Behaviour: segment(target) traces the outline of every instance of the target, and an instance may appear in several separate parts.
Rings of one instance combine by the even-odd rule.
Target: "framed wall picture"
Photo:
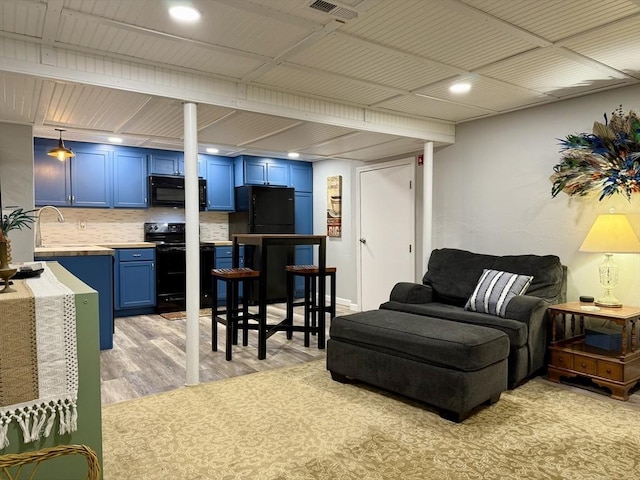
[[[341,237],[342,225],[342,177],[339,175],[327,177],[327,235],[330,237]]]

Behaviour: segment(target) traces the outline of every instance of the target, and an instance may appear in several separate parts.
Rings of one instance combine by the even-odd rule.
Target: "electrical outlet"
[[[87,226],[85,221],[79,221],[78,224],[78,229],[81,230],[86,230],[86,226]]]

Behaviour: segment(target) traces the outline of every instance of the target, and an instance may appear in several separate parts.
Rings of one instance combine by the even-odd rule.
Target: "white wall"
[[[0,123],[0,189],[2,193],[2,201],[4,213],[10,213],[16,206],[28,210],[34,209],[33,162],[33,135],[31,126],[4,123]],[[33,261],[33,230],[23,229],[21,230],[13,230],[8,234],[11,240],[12,258],[13,262],[24,261]]]
[[[597,215],[615,208],[616,212],[628,215],[636,233],[640,238],[640,195],[635,194],[630,203],[622,196],[602,200],[570,197],[563,193],[552,199],[550,177],[554,165],[560,162],[558,139],[572,133],[591,132],[593,121],[603,121],[603,112],[609,114],[621,104],[624,111],[632,110],[640,111],[640,87],[632,86],[613,90],[459,125],[456,130],[456,144],[435,151],[433,208],[434,224],[433,248],[451,247],[491,254],[556,254],[569,269],[568,300],[576,300],[579,295],[601,296],[603,291],[598,282],[597,268],[604,258],[602,254],[578,252],[579,247]],[[624,304],[640,305],[640,254],[615,254],[614,259],[621,268],[621,282],[614,292]]]
[[[327,266],[337,266],[336,285],[336,298],[337,303],[350,306],[355,308],[354,304],[357,300],[356,235],[356,181],[357,183],[356,168],[366,164],[362,162],[351,162],[335,160],[326,160],[313,163],[313,176],[314,180],[313,189],[314,234],[326,234],[327,186],[327,176],[342,175],[342,237],[327,237]]]

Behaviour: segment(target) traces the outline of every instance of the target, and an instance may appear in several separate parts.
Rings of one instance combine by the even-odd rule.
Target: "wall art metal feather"
[[[630,201],[633,193],[640,193],[640,119],[635,111],[624,113],[621,106],[612,112],[610,120],[604,113],[604,123],[594,122],[592,133],[570,134],[564,139],[559,139],[561,147],[561,162],[554,166],[554,172],[550,178],[552,184],[552,197],[556,197],[561,192],[574,196],[598,196],[600,201],[615,194],[622,194]]]

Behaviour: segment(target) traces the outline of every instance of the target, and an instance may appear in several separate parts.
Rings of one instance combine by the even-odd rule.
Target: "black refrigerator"
[[[269,234],[294,234],[295,189],[286,187],[264,186],[240,186],[235,189],[236,211],[229,214],[229,232],[231,240],[233,234],[242,233]],[[286,301],[286,275],[285,266],[287,265],[288,253],[287,247],[274,246],[269,248],[267,288],[267,303],[276,303]],[[254,246],[244,246],[244,266],[257,270],[261,270],[261,252],[259,248]],[[248,293],[248,299],[251,304],[257,304],[258,292],[257,283]]]

